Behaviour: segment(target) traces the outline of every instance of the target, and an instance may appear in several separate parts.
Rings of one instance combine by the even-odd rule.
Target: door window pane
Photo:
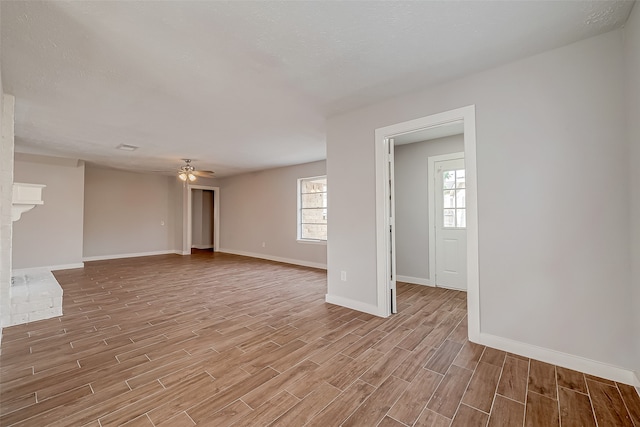
[[[460,170],[456,170],[456,188],[464,188],[465,186],[465,171],[466,170],[462,169]]]
[[[448,228],[466,228],[466,192],[465,188],[466,184],[464,168],[456,170],[450,170],[442,172],[443,184],[442,190],[443,194],[443,227]]]
[[[459,228],[465,228],[466,226],[466,209],[456,209],[456,226]]]
[[[443,172],[443,183],[444,183],[443,187],[446,189],[455,188],[455,171],[447,171]]]
[[[445,214],[443,216],[444,220],[444,227],[447,228],[455,227],[455,209],[445,209],[443,213]]]
[[[444,190],[443,194],[444,198],[443,201],[443,205],[445,209],[450,208],[454,208],[456,207],[455,202],[455,190]]]
[[[465,189],[459,189],[461,190],[456,190],[456,208],[464,208],[466,207],[465,202]]]

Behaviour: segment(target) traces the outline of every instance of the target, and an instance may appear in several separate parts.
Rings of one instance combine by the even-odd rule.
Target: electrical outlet
[[[341,271],[340,278],[341,276],[341,281],[347,281],[347,275],[346,271]]]
[[[265,248],[266,246],[266,244],[263,240],[262,245],[262,247]]]

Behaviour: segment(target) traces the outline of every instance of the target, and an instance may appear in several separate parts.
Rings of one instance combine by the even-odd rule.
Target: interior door
[[[435,163],[435,240],[436,246],[435,263],[436,267],[435,278],[437,286],[462,290],[466,290],[467,277],[466,264],[466,199],[464,158],[440,161]]]
[[[396,287],[396,252],[395,229],[395,203],[394,194],[395,190],[394,183],[394,139],[388,139],[389,155],[388,169],[389,181],[389,210],[390,214],[389,223],[390,252],[389,257],[389,273],[390,271],[389,283],[391,307],[391,313],[397,313],[397,305],[396,300],[397,296]]]

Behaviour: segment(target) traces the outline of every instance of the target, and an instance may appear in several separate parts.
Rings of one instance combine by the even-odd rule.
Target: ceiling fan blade
[[[193,173],[197,176],[204,177],[208,178],[213,177],[214,173],[213,171],[205,171],[195,170]]]

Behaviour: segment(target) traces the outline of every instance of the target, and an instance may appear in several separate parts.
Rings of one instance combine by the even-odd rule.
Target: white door
[[[389,273],[390,271],[389,283],[391,307],[391,313],[397,313],[397,307],[396,300],[397,296],[396,285],[396,253],[395,230],[395,205],[394,194],[395,190],[394,183],[394,139],[388,139],[389,159],[388,165],[389,183],[389,213],[390,211],[389,226],[390,252],[389,257]]]
[[[466,197],[464,159],[460,159],[439,161],[435,162],[435,183],[434,187],[435,205],[435,284],[442,287],[466,290],[467,286],[466,261]]]

